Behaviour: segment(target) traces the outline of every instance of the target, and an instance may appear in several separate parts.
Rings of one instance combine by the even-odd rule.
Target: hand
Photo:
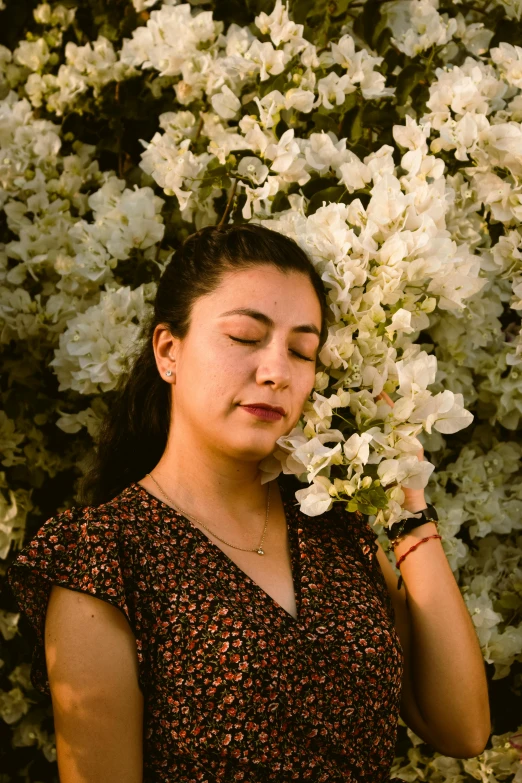
[[[424,509],[427,505],[424,494],[424,489],[417,490],[404,487],[401,486],[404,496],[403,508],[413,513]],[[394,408],[394,403],[386,392],[383,391],[375,397],[376,400],[381,399],[385,401],[390,407]],[[424,451],[422,446],[417,454],[417,458],[421,461],[424,460]]]

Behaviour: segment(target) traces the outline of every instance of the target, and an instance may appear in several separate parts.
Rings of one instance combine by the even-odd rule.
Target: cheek
[[[315,369],[315,365],[312,363],[306,367],[300,378],[299,389],[303,402],[310,397],[314,389],[315,378],[316,374]]]
[[[249,373],[248,363],[240,356],[240,352],[213,349],[211,352],[208,348],[204,352],[204,358],[199,364],[197,371],[198,383],[198,393],[206,399],[208,405],[214,408],[227,405],[231,398],[236,398],[243,387],[242,381]]]
[[[294,427],[301,417],[303,408],[304,408],[306,402],[311,399],[315,377],[315,372],[306,377],[301,377],[294,387],[292,395],[292,401],[295,408],[294,416],[295,420]]]

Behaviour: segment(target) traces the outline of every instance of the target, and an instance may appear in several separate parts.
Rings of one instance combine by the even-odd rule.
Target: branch
[[[225,210],[221,219],[218,225],[220,227],[224,225],[227,216],[231,205],[234,198],[237,186],[237,178],[234,178],[234,180],[231,191]]]

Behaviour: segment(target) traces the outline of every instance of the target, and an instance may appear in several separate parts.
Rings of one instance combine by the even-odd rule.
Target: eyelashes
[[[255,344],[260,341],[252,340],[245,340],[238,338],[230,336],[230,340],[231,339],[237,342],[245,344]],[[314,359],[307,357],[304,356],[295,351],[292,351],[297,357],[305,361],[312,362],[314,361]]]

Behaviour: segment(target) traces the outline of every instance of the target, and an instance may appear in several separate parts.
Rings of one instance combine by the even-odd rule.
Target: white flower
[[[332,71],[328,76],[319,80],[317,87],[319,95],[317,103],[322,104],[325,108],[334,109],[334,103],[338,106],[344,103],[346,96],[356,90],[356,86],[348,74],[341,76]]]
[[[261,123],[266,128],[272,128],[279,120],[281,111],[285,106],[285,99],[281,92],[277,90],[273,90],[260,99],[255,95],[254,100],[258,105]]]
[[[218,115],[224,119],[235,119],[241,107],[241,103],[237,97],[227,85],[223,85],[221,92],[216,94],[211,97],[211,102],[214,109]]]
[[[277,0],[270,16],[263,12],[255,17],[255,24],[263,34],[269,34],[273,42],[276,46],[289,41],[293,38],[297,38],[301,39],[303,32],[303,25],[296,24],[289,19],[287,5],[283,6],[281,0]]]
[[[426,140],[430,134],[430,123],[427,122],[421,126],[410,116],[406,114],[405,121],[406,125],[394,125],[392,129],[393,137],[398,144],[410,150],[420,150],[425,154],[427,151],[427,145]]]
[[[245,54],[245,58],[253,62],[259,67],[260,77],[260,81],[265,81],[272,75],[277,75],[283,72],[286,65],[290,59],[290,55],[286,54],[284,51],[275,49],[271,43],[267,42],[262,43],[255,38],[248,50]]]
[[[255,184],[260,185],[265,181],[269,171],[268,167],[262,163],[259,158],[251,156],[244,156],[238,165],[238,173],[242,176],[248,177]]]
[[[448,14],[439,14],[437,10],[439,4],[437,0],[412,0],[409,4],[408,24],[403,27],[400,20],[396,18],[392,28],[394,35],[391,39],[395,46],[411,58],[435,44],[439,46],[448,42],[457,30],[457,21],[453,18],[448,18]]]
[[[291,456],[287,458],[287,467],[300,474],[306,472],[308,481],[312,481],[319,472],[332,464],[340,464],[342,461],[341,444],[339,443],[332,448],[325,446],[323,442],[325,436],[312,438],[303,444],[295,449]]]
[[[142,159],[140,166],[146,173],[150,174],[165,191],[167,195],[176,195],[179,201],[181,210],[185,209],[197,190],[196,178],[206,166],[212,155],[205,153],[197,157],[189,150],[191,139],[184,139],[179,145],[168,133],[164,134],[156,133],[150,143],[146,143],[146,150],[142,154]]]
[[[402,308],[401,308],[393,314],[390,325],[386,329],[386,333],[391,340],[394,332],[399,331],[408,334],[414,331],[413,327],[411,325],[411,312]]]
[[[489,54],[491,58],[499,67],[501,73],[508,83],[515,87],[522,88],[522,47],[505,42],[501,42],[498,47],[491,48]]]
[[[370,444],[372,440],[372,434],[369,430],[361,435],[355,433],[344,443],[343,450],[347,460],[351,462],[356,468],[362,468],[368,461],[370,450]]]
[[[480,140],[481,144],[487,146],[491,166],[496,166],[508,168],[512,174],[519,177],[522,176],[522,128],[520,123],[512,122],[488,126],[481,135]]]
[[[25,41],[20,42],[19,46],[14,50],[13,55],[15,62],[25,66],[33,71],[40,71],[48,61],[50,57],[50,52],[45,39],[41,38],[33,42]]]
[[[299,88],[292,88],[285,92],[285,109],[289,109],[293,108],[304,113],[310,113],[313,109],[315,98],[314,92]]]
[[[299,146],[294,138],[294,129],[287,129],[283,134],[277,143],[269,144],[265,150],[265,158],[271,160],[270,169],[280,175],[281,179],[287,182],[296,182],[301,185],[306,183],[310,179],[310,175],[305,171],[305,160],[299,156],[300,151]]]
[[[57,26],[64,30],[70,26],[74,20],[77,8],[67,8],[60,4],[56,5],[52,9],[49,3],[45,2],[37,5],[33,12],[33,17],[37,23],[50,26]]]
[[[296,492],[294,497],[299,501],[301,510],[309,516],[316,516],[324,513],[329,510],[332,506],[333,501],[328,489],[325,485],[326,482],[320,480],[326,477],[316,477],[311,486]]]
[[[243,189],[246,194],[247,198],[242,210],[242,214],[245,219],[250,219],[253,214],[257,216],[266,216],[270,210],[270,201],[279,189],[279,182],[277,177],[268,177],[261,187],[252,188],[243,183],[239,183],[238,189]]]
[[[492,606],[492,602],[485,589],[476,595],[474,592],[465,593],[464,598],[476,629],[481,646],[486,646],[492,635],[491,630],[503,619],[501,615],[493,610]]]
[[[371,179],[371,173],[368,167],[361,163],[354,154],[348,151],[350,157],[350,161],[342,164],[339,168],[339,182],[344,185],[349,193],[352,193],[356,190],[362,189]]]
[[[422,350],[414,359],[409,362],[402,360],[398,361],[396,364],[400,385],[397,391],[400,396],[409,396],[419,391],[427,389],[430,384],[434,383],[437,369],[437,358],[433,355],[429,355]]]
[[[473,415],[463,407],[463,399],[462,394],[453,394],[449,389],[431,397],[417,405],[409,420],[415,422],[422,422],[427,432],[431,433],[432,425],[440,432],[447,434],[455,433],[468,426],[473,420]]]
[[[132,0],[133,5],[136,11],[139,13],[152,6],[158,1],[156,0]]]
[[[153,68],[162,75],[179,76],[187,64],[198,57],[199,47],[208,42],[213,43],[223,28],[223,22],[214,22],[211,11],[193,12],[189,4],[184,3],[173,7],[164,3],[160,9],[152,11],[146,26],[133,30],[132,39],[125,39],[120,55],[120,62],[134,67]]]
[[[123,370],[125,359],[134,348],[141,323],[150,315],[150,305],[146,300],[153,292],[155,285],[141,286],[133,291],[128,287],[101,293],[100,302],[69,321],[65,332],[60,335],[60,344],[50,365],[54,368],[59,381],[59,390],[70,389],[85,394],[94,394],[114,389]]]
[[[346,160],[347,155],[346,146],[346,140],[338,141],[333,133],[328,133],[322,132],[310,134],[305,147],[304,152],[307,164],[312,168],[318,171],[322,175],[327,173],[330,167],[336,167]],[[359,162],[355,155],[352,157]]]
[[[377,472],[383,486],[396,482],[407,488],[414,489],[423,489],[427,484],[430,476],[434,469],[434,465],[425,460],[420,460],[415,456],[410,456],[397,459],[383,460],[377,468]]]

